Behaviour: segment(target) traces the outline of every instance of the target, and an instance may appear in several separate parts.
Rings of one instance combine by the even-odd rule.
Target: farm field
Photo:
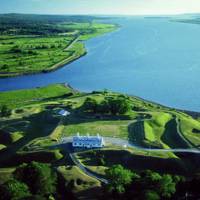
[[[31,74],[43,72],[47,72],[55,70],[60,67],[73,61],[86,54],[86,50],[82,41],[101,35],[108,32],[114,31],[116,28],[116,26],[111,24],[99,24],[94,22],[90,23],[75,23],[57,24],[58,27],[70,31],[66,33],[60,33],[49,35],[17,35],[13,36],[7,35],[0,35],[0,77],[15,76],[25,74]]]

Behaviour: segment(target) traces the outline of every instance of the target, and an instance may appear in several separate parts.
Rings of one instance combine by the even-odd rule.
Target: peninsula
[[[84,41],[97,36],[113,31],[117,29],[117,25],[106,23],[107,24],[98,22],[101,18],[87,16],[83,17],[75,16],[60,16],[13,14],[0,15],[1,20],[0,23],[0,77],[6,77],[45,72],[49,72],[57,69],[79,58],[87,53],[87,52],[84,46]]]

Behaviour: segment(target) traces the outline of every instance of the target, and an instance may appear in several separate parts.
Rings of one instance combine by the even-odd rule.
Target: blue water
[[[44,86],[48,84],[55,83],[67,82],[75,88],[84,91],[89,91],[103,89],[108,89],[139,96],[165,105],[188,110],[200,111],[200,38],[200,25],[196,25],[172,22],[169,19],[126,18],[113,20],[122,26],[119,30],[90,40],[86,42],[86,47],[88,51],[87,55],[72,63],[54,72],[43,74],[24,76],[4,79],[0,79],[0,91],[28,88],[39,86]]]

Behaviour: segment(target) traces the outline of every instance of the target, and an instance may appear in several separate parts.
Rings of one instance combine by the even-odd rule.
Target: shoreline
[[[46,69],[41,71],[35,72],[25,73],[27,72],[23,73],[18,73],[20,74],[14,73],[6,74],[5,76],[1,76],[2,74],[0,73],[0,79],[4,79],[8,78],[17,77],[30,75],[43,74],[52,72],[57,70],[73,62],[86,55],[87,55],[87,51],[86,51],[81,55],[80,56],[73,58],[75,59],[71,59],[72,57],[72,56],[54,65],[58,65],[55,67],[51,66],[54,68],[50,69]]]
[[[73,48],[73,45],[78,43],[79,41],[81,45],[82,43],[83,52],[80,53],[82,54],[76,55],[77,52],[75,50],[74,54],[67,58],[53,65],[46,69],[41,70],[33,72],[12,72],[6,73],[8,72],[0,72],[0,79],[12,78],[13,77],[24,76],[29,75],[42,74],[49,73],[57,70],[73,62],[86,55],[87,55],[87,50],[85,47],[84,41],[86,41],[90,39],[95,38],[99,36],[103,36],[105,34],[111,33],[119,29],[119,26],[115,24],[111,24],[115,26],[110,30],[102,33],[98,33],[97,31],[96,35],[92,36],[87,36],[90,38],[82,40],[80,38],[84,35],[79,35],[63,50],[65,51],[70,50],[68,49]]]
[[[128,95],[128,96],[133,97],[142,101],[147,102],[145,103],[150,103],[158,106],[161,107],[174,111],[184,113],[190,116],[195,119],[199,118],[200,116],[200,112],[196,111],[189,110],[185,109],[181,109],[165,105],[164,104],[149,100],[135,95],[131,95],[126,93],[116,92],[116,93]],[[75,92],[86,93],[84,94],[89,94],[95,91],[87,92],[85,92],[75,88],[69,83],[65,82],[61,82],[63,83],[58,83],[50,84],[43,86],[36,87],[23,89],[12,90],[4,91],[0,91],[0,93],[12,92],[16,91],[31,90],[39,88],[43,88],[47,87],[51,85],[55,85],[56,84],[65,86],[63,87],[68,87]],[[100,90],[98,91],[104,91],[102,90],[104,89]],[[114,92],[116,91],[111,91]]]
[[[67,58],[57,63],[46,69],[39,71],[31,72],[15,73],[16,72],[4,73],[0,72],[0,79],[4,79],[14,77],[30,75],[39,74],[47,73],[55,71],[73,62],[86,55],[87,55],[87,51],[83,42],[80,43],[83,45],[83,49],[84,51],[79,55],[73,55],[77,53],[75,51],[74,54]],[[65,52],[67,48],[72,48],[74,43],[79,42],[75,40],[79,39],[77,37],[68,47],[64,49]]]
[[[126,94],[135,98],[137,98],[143,101],[158,105],[159,106],[163,107],[167,109],[173,110],[175,111],[184,113],[194,118],[195,119],[199,118],[200,116],[200,112],[196,111],[195,111],[184,109],[177,108],[165,105],[154,101],[148,100],[138,96]]]

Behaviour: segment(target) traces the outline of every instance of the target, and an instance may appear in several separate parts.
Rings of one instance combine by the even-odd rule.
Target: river
[[[4,79],[0,79],[0,91],[3,91],[42,86],[54,83],[61,83],[66,82],[75,88],[84,91],[89,91],[107,89],[134,95],[172,107],[196,111],[200,111],[200,42],[199,38],[200,34],[200,25],[173,22],[166,18],[132,18],[128,17],[114,20],[113,21],[121,25],[120,29],[114,32],[86,41],[85,43],[88,53],[87,55],[72,63],[56,71],[50,73],[24,76]]]

